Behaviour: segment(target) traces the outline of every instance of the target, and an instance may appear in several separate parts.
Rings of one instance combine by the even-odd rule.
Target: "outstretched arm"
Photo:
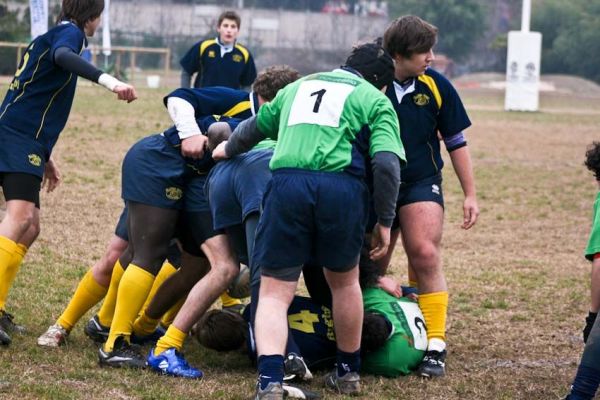
[[[98,83],[118,95],[118,100],[125,100],[129,103],[138,98],[134,87],[122,82],[110,75],[103,72],[97,68],[67,47],[59,47],[54,54],[54,63],[65,70],[92,81]]]

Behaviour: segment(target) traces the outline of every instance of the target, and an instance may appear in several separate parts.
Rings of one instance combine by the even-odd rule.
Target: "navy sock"
[[[261,355],[258,359],[258,367],[259,375],[260,389],[263,390],[272,382],[282,383],[284,375],[284,359],[283,355]]]
[[[347,353],[342,351],[338,349],[336,358],[337,364],[337,373],[339,377],[341,377],[350,372],[359,372],[361,359],[360,358],[360,349],[355,352],[351,353]]]

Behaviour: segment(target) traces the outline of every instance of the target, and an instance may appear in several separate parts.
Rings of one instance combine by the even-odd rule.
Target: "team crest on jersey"
[[[208,53],[208,57],[211,58],[215,58],[216,56],[216,55],[215,51],[211,50]]]
[[[232,60],[235,62],[241,62],[242,60],[242,56],[238,54],[236,54],[232,56]]]
[[[29,163],[37,167],[41,166],[41,157],[36,154],[29,154],[28,157]]]
[[[425,94],[420,93],[413,96],[414,103],[419,106],[424,106],[428,104],[429,104],[430,98]]]
[[[183,193],[182,189],[175,187],[169,187],[167,188],[166,189],[166,197],[171,200],[180,200],[182,197]]]

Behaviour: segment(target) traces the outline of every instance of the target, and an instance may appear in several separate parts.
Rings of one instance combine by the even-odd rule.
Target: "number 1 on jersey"
[[[313,112],[318,114],[321,103],[323,97],[326,92],[326,89],[321,89],[310,94],[311,97],[315,95],[317,95],[315,103],[313,107]]]

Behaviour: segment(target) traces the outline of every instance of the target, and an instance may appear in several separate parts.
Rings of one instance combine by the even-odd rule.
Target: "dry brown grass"
[[[549,94],[542,98],[543,113],[505,113],[500,110],[502,100],[497,93],[478,90],[464,93],[474,125],[467,133],[476,171],[481,217],[476,227],[469,232],[461,231],[461,192],[450,166],[446,170],[445,192],[447,204],[443,259],[450,287],[448,377],[426,382],[411,376],[394,380],[364,376],[365,398],[406,399],[558,399],[566,393],[582,349],[581,330],[589,299],[589,266],[582,256],[590,225],[591,209],[596,187],[582,163],[586,145],[599,137],[600,116],[594,109],[600,100]],[[142,372],[101,369],[96,364],[96,348],[83,335],[80,323],[74,330],[68,346],[54,351],[36,347],[35,340],[62,311],[85,270],[102,254],[122,206],[120,198],[120,163],[128,147],[138,138],[164,129],[169,121],[161,102],[164,91],[142,91],[140,100],[130,105],[119,104],[100,88],[81,87],[67,127],[54,153],[64,175],[64,183],[54,194],[42,196],[42,234],[32,248],[10,295],[9,308],[29,329],[29,335],[15,338],[12,347],[0,349],[0,378],[11,386],[0,386],[0,398],[15,399],[113,399],[175,399],[206,398],[239,399],[250,398],[256,375],[243,354],[219,354],[198,348],[191,340],[186,347],[189,361],[203,369],[207,377],[201,382],[189,382]],[[405,278],[406,262],[400,249],[396,250],[392,271],[400,278]],[[320,390],[320,381],[311,387]]]

